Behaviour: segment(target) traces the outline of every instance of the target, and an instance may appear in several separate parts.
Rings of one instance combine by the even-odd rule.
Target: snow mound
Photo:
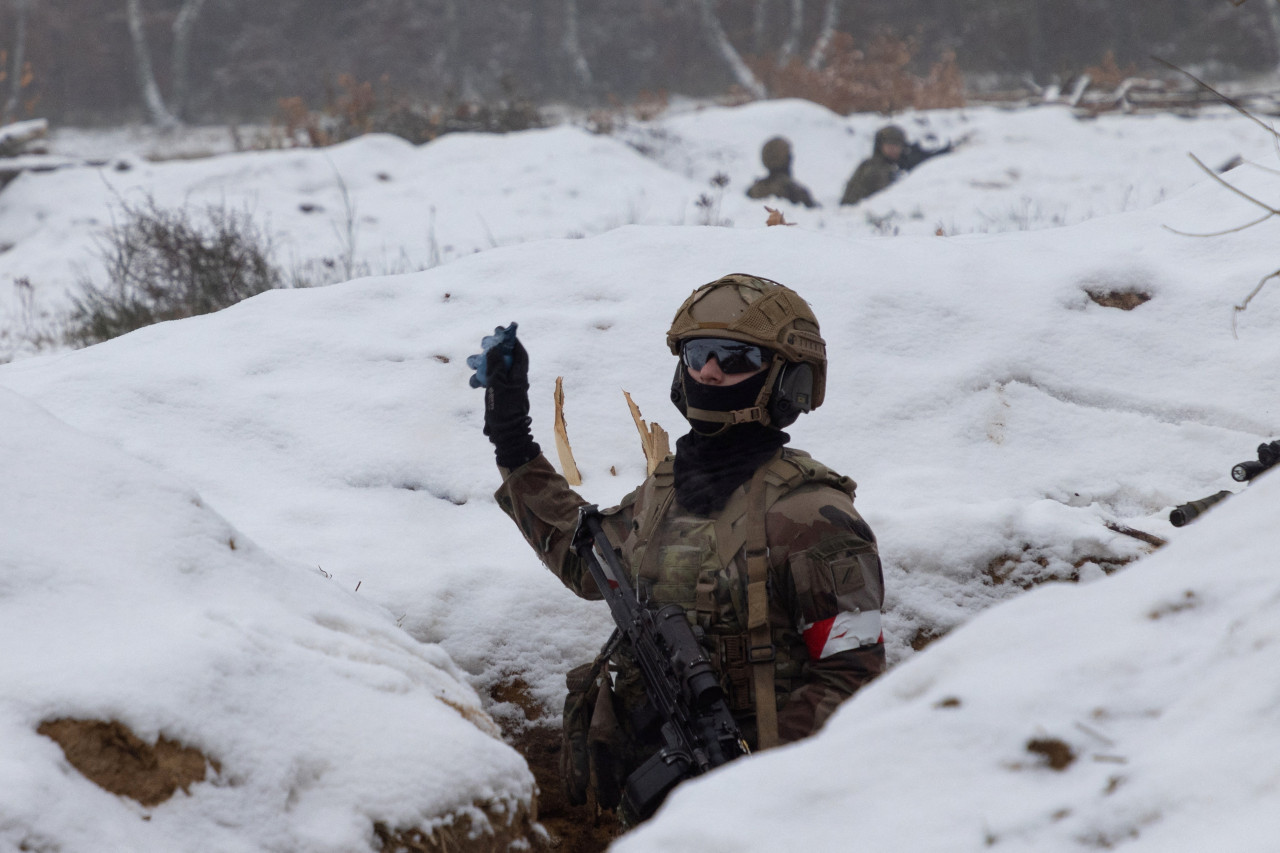
[[[7,849],[235,851],[268,850],[350,851],[369,847],[376,827],[429,831],[459,820],[528,823],[533,784],[522,759],[504,743],[460,671],[439,648],[412,640],[384,610],[363,601],[314,568],[280,561],[261,549],[169,476],[69,427],[18,395],[0,390],[0,454],[6,461],[6,486],[0,493],[5,545],[0,551],[0,643],[8,650],[0,663],[0,844]],[[72,720],[115,727],[100,741],[141,765],[186,764],[175,783],[149,793],[118,779],[112,794],[72,768],[87,765],[57,745],[77,740]]]
[[[1271,474],[1195,523],[1179,542],[1097,584],[1046,586],[984,613],[859,693],[812,739],[683,785],[651,822],[615,844],[616,853],[801,849],[829,851],[855,849],[957,853],[1118,849],[1133,853],[1212,850],[1252,853],[1273,851],[1280,833],[1280,772],[1272,758],[1280,748],[1280,692],[1273,674],[1280,637],[1280,579],[1275,556],[1280,549],[1280,476]]]

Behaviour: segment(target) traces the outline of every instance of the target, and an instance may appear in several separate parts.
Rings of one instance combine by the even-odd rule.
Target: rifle
[[[954,148],[951,142],[942,147],[934,149],[926,149],[916,142],[906,143],[902,148],[902,152],[896,162],[899,168],[905,171],[910,171],[926,160],[936,156],[950,152]]]
[[[1233,466],[1230,473],[1234,481],[1248,483],[1280,461],[1280,440],[1259,445],[1257,451],[1258,461],[1249,460]],[[1205,498],[1177,506],[1170,512],[1169,521],[1176,527],[1184,526],[1192,521],[1208,509],[1236,493],[1228,490],[1223,490]]]
[[[621,801],[626,814],[640,821],[650,816],[679,781],[708,771],[750,751],[728,707],[719,679],[681,605],[672,604],[656,609],[639,601],[627,578],[627,574],[601,524],[602,515],[594,504],[579,508],[579,519],[572,545],[586,563],[617,624],[617,632],[630,641],[649,699],[661,718],[664,746],[631,773],[625,783]]]

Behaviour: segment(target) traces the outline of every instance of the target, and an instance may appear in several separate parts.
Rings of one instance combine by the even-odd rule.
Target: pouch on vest
[[[584,805],[593,792],[598,806],[605,809],[617,808],[625,779],[634,758],[627,746],[628,737],[619,723],[608,666],[608,659],[614,647],[612,638],[595,661],[577,666],[566,675],[567,694],[564,705],[559,769],[566,796],[572,805]]]
[[[565,676],[568,690],[563,707],[561,749],[559,759],[560,774],[567,799],[573,805],[585,805],[590,784],[590,763],[588,741],[588,733],[595,702],[598,695],[600,668],[598,660],[575,667]]]

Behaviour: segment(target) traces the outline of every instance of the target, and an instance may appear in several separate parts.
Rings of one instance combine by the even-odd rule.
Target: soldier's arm
[[[584,598],[597,599],[601,597],[587,568],[572,547],[572,537],[577,525],[579,507],[588,502],[576,493],[543,455],[539,455],[531,461],[513,470],[499,467],[504,479],[495,496],[499,506],[514,521],[524,537],[545,565],[571,590]],[[617,509],[606,511],[605,528],[614,542],[621,542],[625,536],[627,521],[630,517],[630,495]]]
[[[801,204],[809,208],[811,208],[819,206],[812,196],[806,186],[794,181],[790,184],[788,199],[794,203]]]
[[[821,727],[838,705],[886,669],[881,622],[884,592],[882,570],[873,533],[854,508],[849,496],[835,489],[821,486],[798,490],[777,503],[767,518],[771,545],[783,558],[778,586],[783,605],[793,626],[803,637],[808,653],[800,686],[792,692],[779,712],[779,737],[785,742],[806,736]]]
[[[757,199],[766,198],[773,194],[767,179],[760,179],[751,185],[745,193],[750,198]]]

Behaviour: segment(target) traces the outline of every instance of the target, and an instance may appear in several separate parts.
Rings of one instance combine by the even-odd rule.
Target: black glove
[[[468,358],[467,364],[477,370],[470,381],[473,387],[483,387],[485,391],[485,434],[494,446],[497,465],[511,471],[538,457],[542,449],[534,440],[530,428],[529,405],[528,354],[515,335],[517,324],[513,322],[508,328],[496,327],[494,336],[483,338],[481,353]]]

